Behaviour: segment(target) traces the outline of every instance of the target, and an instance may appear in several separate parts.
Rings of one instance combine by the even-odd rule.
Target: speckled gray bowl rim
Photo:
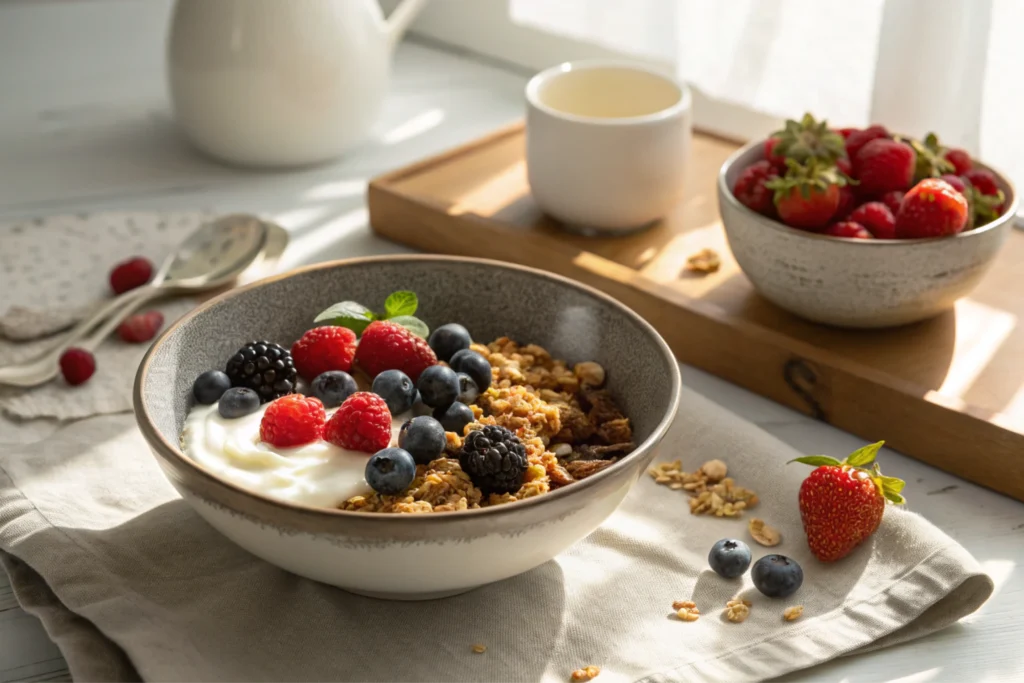
[[[729,202],[730,206],[774,230],[811,240],[825,240],[850,244],[856,244],[863,247],[888,247],[969,239],[998,228],[1008,222],[1014,221],[1018,208],[1019,199],[1014,187],[1004,174],[985,164],[976,161],[974,166],[991,171],[1005,189],[1009,191],[1009,206],[999,218],[981,227],[951,236],[905,239],[864,239],[841,237],[819,234],[792,227],[751,210],[736,199],[728,185],[727,176],[733,165],[753,148],[764,145],[765,139],[760,139],[749,143],[732,154],[721,166],[718,176],[718,187],[719,195]]]
[[[681,378],[676,358],[660,334],[645,320],[631,309],[612,297],[588,285],[534,268],[487,259],[453,256],[415,254],[374,256],[332,261],[295,269],[230,290],[203,303],[171,325],[157,338],[144,357],[137,372],[133,390],[133,400],[136,422],[149,445],[211,483],[271,505],[302,514],[392,522],[411,524],[511,514],[528,506],[544,505],[572,495],[582,494],[598,482],[630,466],[630,461],[638,458],[663,439],[677,412],[681,394]],[[504,270],[515,271],[532,277],[553,281],[580,291],[614,308],[632,320],[655,341],[671,371],[671,396],[665,414],[650,435],[628,455],[601,471],[568,486],[509,504],[423,515],[400,515],[351,511],[290,503],[255,492],[221,478],[181,452],[178,446],[167,441],[153,424],[143,390],[152,357],[165,341],[187,322],[202,312],[243,292],[303,273],[355,265],[383,262],[422,262],[448,264],[472,263]]]

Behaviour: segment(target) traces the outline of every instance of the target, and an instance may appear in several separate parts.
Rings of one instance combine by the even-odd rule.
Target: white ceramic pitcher
[[[168,75],[175,118],[191,141],[204,152],[232,163],[253,166],[296,166],[323,162],[339,156],[366,138],[381,109],[388,88],[392,50],[427,0],[403,0],[386,21],[377,0],[178,0],[174,9],[168,41]]]

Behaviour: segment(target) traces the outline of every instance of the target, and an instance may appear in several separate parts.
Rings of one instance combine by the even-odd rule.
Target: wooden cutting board
[[[525,173],[523,127],[518,124],[461,147],[373,180],[368,191],[370,223],[378,234],[424,251],[499,259],[545,269],[593,285],[629,305],[659,329],[679,359],[870,441],[883,439],[896,450],[1024,501],[1024,233],[1014,230],[998,260],[973,295],[959,302],[955,309],[923,323],[885,331],[842,331],[803,321],[760,297],[739,269],[728,248],[718,214],[715,186],[718,169],[738,145],[702,134],[695,137],[685,199],[673,214],[648,230],[625,237],[599,238],[572,235],[541,214],[530,198]],[[718,272],[702,276],[684,270],[687,258],[706,246],[717,251],[723,264]]]

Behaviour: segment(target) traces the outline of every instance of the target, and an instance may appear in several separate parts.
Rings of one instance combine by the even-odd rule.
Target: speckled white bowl
[[[736,152],[721,168],[718,180],[719,207],[729,245],[741,269],[761,295],[783,308],[803,318],[830,325],[855,328],[880,328],[907,324],[929,318],[953,306],[955,301],[972,291],[992,263],[1011,230],[1018,199],[1010,182],[993,170],[1007,198],[1009,210],[997,220],[978,229],[950,237],[904,240],[864,240],[826,236],[795,229],[749,210],[734,197],[731,190],[741,170],[763,158],[763,141],[754,142]]]
[[[169,481],[209,524],[253,554],[294,573],[365,595],[396,599],[426,599],[455,594],[524,572],[543,564],[594,530],[613,512],[652,459],[676,412],[681,388],[678,366],[669,347],[649,324],[619,302],[583,284],[537,270],[485,260],[440,256],[388,256],[348,260],[308,267],[230,291],[206,303],[168,328],[154,343],[140,367],[135,384],[134,404],[138,425]],[[323,307],[344,299],[378,303],[395,289],[412,289],[420,298],[419,316],[431,327],[457,320],[479,340],[490,340],[505,335],[544,346],[557,357],[573,362],[596,360],[607,370],[608,387],[632,422],[637,448],[608,468],[569,486],[519,502],[480,509],[417,515],[363,513],[289,503],[251,491],[222,478],[182,452],[178,439],[191,402],[191,383],[200,372],[219,366],[242,344],[261,337],[288,344],[303,333]]]

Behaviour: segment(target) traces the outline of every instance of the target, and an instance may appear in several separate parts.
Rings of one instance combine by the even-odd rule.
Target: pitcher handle
[[[386,29],[387,37],[390,47],[393,49],[401,39],[407,29],[426,4],[427,0],[403,0],[386,20]]]

